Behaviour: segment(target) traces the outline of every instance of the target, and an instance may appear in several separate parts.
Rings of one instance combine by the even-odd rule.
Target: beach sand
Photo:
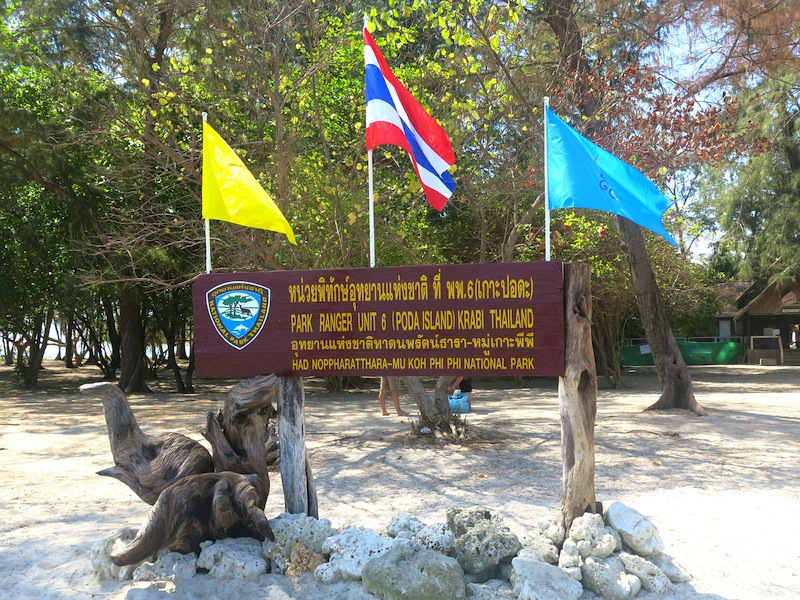
[[[631,369],[622,389],[610,389],[600,380],[595,438],[597,499],[607,506],[617,500],[645,515],[657,526],[668,552],[693,578],[661,599],[800,599],[800,367],[732,366],[690,367],[697,399],[709,414],[703,418],[684,411],[643,411],[658,398],[659,383],[652,367]],[[472,413],[467,415],[468,437],[461,443],[440,443],[413,435],[411,421],[418,413],[405,389],[400,397],[411,418],[380,416],[377,379],[367,379],[363,389],[328,394],[321,379],[304,380],[307,443],[319,499],[319,514],[340,526],[355,525],[382,530],[394,513],[411,513],[427,523],[444,521],[446,508],[481,506],[500,516],[522,539],[541,517],[558,517],[562,473],[557,382],[553,379],[529,379],[518,389],[513,380],[476,378]],[[101,400],[78,394],[78,385],[101,379],[93,366],[68,371],[54,361],[42,373],[40,390],[21,391],[11,386],[11,370],[0,367],[0,522],[0,598],[203,598],[207,576],[197,576],[168,593],[155,584],[142,591],[129,582],[97,581],[90,564],[90,548],[124,526],[139,528],[150,508],[119,481],[94,474],[112,463]],[[153,383],[154,394],[128,397],[140,426],[147,432],[177,431],[201,441],[206,409],[219,409],[232,382],[196,381],[196,395],[170,394],[168,374]],[[284,511],[279,473],[275,473],[265,513],[272,519]],[[289,591],[257,593],[250,598],[309,597]],[[230,582],[231,595],[243,593]]]

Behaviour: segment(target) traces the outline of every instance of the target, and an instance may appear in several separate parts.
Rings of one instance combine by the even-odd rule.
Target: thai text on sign
[[[564,365],[563,263],[558,262],[506,263],[244,273],[202,275],[193,286],[196,370],[197,377],[245,377],[269,373],[285,376],[406,375],[563,375]]]

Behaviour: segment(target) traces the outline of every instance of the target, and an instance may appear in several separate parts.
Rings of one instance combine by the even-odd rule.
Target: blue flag
[[[547,157],[547,183],[550,209],[571,208],[583,208],[594,209],[620,215],[660,235],[677,247],[677,243],[664,227],[661,216],[669,207],[670,203],[654,184],[639,171],[582,136],[562,121],[549,107],[545,107],[546,117]]]

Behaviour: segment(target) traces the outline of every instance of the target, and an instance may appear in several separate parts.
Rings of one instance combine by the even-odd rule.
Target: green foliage
[[[703,265],[684,260],[673,252],[655,250],[650,255],[657,257],[652,261],[668,320],[675,336],[718,336],[718,327],[716,316],[722,307],[720,299],[715,294],[713,283],[713,272]],[[654,244],[662,246],[662,250],[668,250],[657,240],[653,240]]]
[[[747,158],[707,172],[706,193],[716,199],[719,219],[723,233],[712,260],[728,270],[734,269],[737,276],[746,280],[769,280],[788,286],[800,279],[800,127],[797,122],[800,115],[800,89],[796,82],[796,70],[780,78],[768,79],[743,94],[747,100],[740,117],[740,128],[747,133],[751,142]],[[772,141],[767,149],[758,142],[765,138]]]
[[[22,385],[33,386],[38,375],[38,357],[49,333],[49,327],[54,312],[60,308],[68,309],[75,280],[68,250],[68,224],[61,205],[32,185],[18,185],[0,192],[0,268],[0,308],[0,328],[6,337],[14,340],[18,350],[25,353],[17,359],[15,376]]]
[[[21,387],[29,387],[29,383],[31,379],[32,369],[27,363],[19,361],[15,364],[12,378],[15,384]]]
[[[545,94],[564,112],[593,116],[580,124],[583,132],[658,180],[680,201],[669,225],[688,252],[694,239],[715,227],[704,205],[682,201],[695,195],[696,173],[706,161],[737,157],[726,135],[770,137],[774,151],[767,152],[754,141],[754,155],[708,175],[705,191],[719,198],[719,221],[725,233],[715,265],[747,276],[797,278],[798,248],[797,87],[792,76],[760,84],[751,103],[721,99],[718,108],[672,92],[655,63],[661,39],[648,35],[648,11],[663,8],[659,3],[590,3],[388,0],[366,7],[374,35],[396,75],[447,130],[457,154],[455,194],[442,214],[428,207],[405,151],[387,145],[374,151],[375,199],[368,198],[367,156],[364,148],[363,3],[243,0],[99,3],[88,0],[34,0],[4,4],[0,35],[0,232],[4,237],[0,268],[13,281],[34,281],[29,290],[5,289],[6,325],[14,315],[63,300],[81,303],[79,293],[56,288],[78,272],[96,299],[129,283],[145,294],[143,313],[157,315],[161,331],[173,331],[190,318],[185,289],[204,267],[200,180],[202,112],[237,152],[283,211],[298,235],[298,247],[289,246],[282,235],[212,222],[212,266],[218,270],[294,269],[367,266],[369,202],[374,201],[378,265],[542,260],[544,253],[543,209],[531,210],[543,190],[541,108]],[[561,211],[553,215],[555,258],[592,264],[597,336],[609,354],[623,333],[636,331],[635,300],[612,217],[598,213]],[[653,262],[677,334],[707,328],[714,303],[704,288],[705,272],[656,240],[649,240]],[[580,30],[586,64],[574,67],[570,48],[560,48],[553,29],[567,7]],[[101,315],[87,307],[83,312],[103,335]],[[738,131],[732,125],[739,106],[744,106]]]

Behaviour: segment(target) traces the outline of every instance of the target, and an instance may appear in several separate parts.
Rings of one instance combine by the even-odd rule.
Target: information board
[[[280,376],[482,375],[531,376],[563,376],[565,343],[563,263],[555,262],[507,263],[266,272],[202,275],[193,285],[195,375],[200,378],[245,377],[273,373]]]

